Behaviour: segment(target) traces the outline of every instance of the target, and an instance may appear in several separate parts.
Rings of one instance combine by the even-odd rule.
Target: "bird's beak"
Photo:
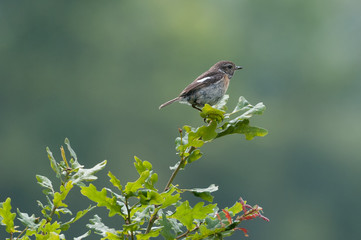
[[[243,69],[243,67],[241,66],[236,66],[235,69],[238,70]]]

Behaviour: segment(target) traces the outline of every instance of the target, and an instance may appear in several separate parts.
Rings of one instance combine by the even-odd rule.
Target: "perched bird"
[[[194,108],[200,111],[205,104],[214,105],[220,101],[226,92],[229,86],[229,82],[233,75],[235,70],[243,69],[241,66],[236,66],[233,62],[229,61],[220,61],[215,64],[207,71],[202,74],[198,77],[181,92],[178,97],[166,102],[158,107],[160,109],[174,102],[177,102],[189,104]]]

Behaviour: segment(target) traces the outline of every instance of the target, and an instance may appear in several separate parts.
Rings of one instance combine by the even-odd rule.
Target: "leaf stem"
[[[156,208],[151,218],[150,219],[148,224],[147,227],[145,234],[149,233],[155,221],[158,217],[158,214],[159,208]]]
[[[179,164],[172,174],[165,187],[163,191],[163,192],[167,191],[175,178],[177,174],[183,165],[187,158],[188,157],[184,157],[184,154],[183,154],[179,163]],[[145,234],[149,233],[155,221],[158,217],[158,213],[159,209],[156,208],[152,216],[149,221]],[[188,152],[189,154],[193,152],[196,148],[192,146],[189,150]],[[181,135],[181,141],[182,139],[182,133]]]
[[[196,226],[194,229],[190,230],[188,230],[184,233],[176,237],[176,239],[179,239],[188,235],[188,234],[193,232],[199,229],[199,226]]]
[[[54,206],[50,214],[48,219],[47,219],[46,223],[48,223],[52,220],[53,216],[54,215],[56,210],[58,207],[56,206]]]
[[[26,227],[18,236],[17,238],[18,240],[23,233],[24,235],[24,232],[30,227]]]
[[[131,223],[131,218],[130,213],[131,215],[129,207],[128,199],[127,196],[125,200],[125,204],[127,211],[128,215],[126,223],[130,225]],[[133,230],[129,231],[131,232],[131,240],[134,240]]]
[[[183,167],[184,163],[187,158],[182,156],[178,166],[177,167],[172,174],[164,190],[165,191],[167,191],[170,186],[175,178],[180,169]],[[196,148],[192,146],[189,150],[188,152],[189,154],[193,152]]]

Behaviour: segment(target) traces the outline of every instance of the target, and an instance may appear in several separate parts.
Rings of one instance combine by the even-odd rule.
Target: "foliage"
[[[6,230],[10,235],[10,239],[39,239],[66,239],[62,233],[68,229],[72,223],[76,222],[95,207],[90,206],[78,212],[74,216],[65,201],[70,191],[73,189],[74,185],[85,186],[84,182],[98,179],[94,174],[106,166],[106,160],[89,169],[84,168],[84,166],[79,164],[76,154],[71,147],[68,139],[64,139],[71,156],[70,160],[68,161],[63,147],[60,148],[61,151],[62,161],[57,162],[49,148],[46,148],[51,167],[59,181],[58,192],[50,179],[44,176],[38,175],[36,177],[38,183],[43,189],[43,193],[45,196],[45,203],[38,201],[38,205],[41,209],[42,216],[31,215],[23,213],[17,208],[17,214],[11,212],[11,199],[7,197],[6,201],[0,204],[0,214],[1,224],[6,226]],[[17,226],[13,226],[16,215],[18,220],[24,225],[24,229],[20,231]],[[91,233],[84,234],[76,239],[83,239]],[[60,219],[67,219],[63,221],[54,220],[55,215]]]
[[[91,230],[74,239],[83,239],[91,235],[91,231],[105,239],[133,239],[144,240],[160,236],[166,239],[221,239],[231,235],[238,230],[243,232],[247,236],[247,229],[238,226],[244,221],[256,218],[260,218],[269,221],[262,213],[262,208],[257,205],[252,207],[241,198],[232,207],[219,210],[216,204],[210,204],[213,200],[212,192],[218,191],[218,187],[212,183],[208,188],[181,189],[178,185],[172,184],[178,172],[187,165],[201,158],[203,154],[199,149],[205,144],[222,137],[236,133],[245,135],[246,139],[250,140],[257,136],[264,136],[268,133],[265,129],[249,125],[249,119],[254,115],[263,113],[265,106],[261,103],[254,106],[249,104],[242,96],[232,112],[226,113],[227,95],[219,104],[213,107],[206,105],[200,114],[206,124],[197,128],[186,126],[179,130],[180,135],[175,141],[177,153],[180,159],[176,165],[172,167],[173,173],[163,191],[159,191],[156,187],[158,176],[152,167],[151,163],[135,157],[134,165],[139,177],[135,180],[122,185],[120,180],[109,171],[108,176],[113,189],[106,188],[98,189],[92,184],[84,184],[97,178],[94,174],[105,167],[106,161],[101,162],[92,168],[86,169],[78,162],[77,157],[70,145],[68,139],[64,140],[72,159],[68,161],[63,147],[60,148],[63,161],[56,161],[51,151],[47,148],[48,155],[51,167],[60,183],[57,192],[50,179],[44,176],[36,175],[37,181],[42,188],[46,199],[46,204],[38,201],[42,215],[37,217],[17,210],[17,214],[12,212],[10,197],[0,204],[0,219],[12,239],[65,239],[64,232],[73,224],[96,206],[91,206],[75,214],[75,216],[65,221],[54,221],[54,215],[62,219],[72,214],[65,201],[69,193],[75,185],[79,186],[81,194],[95,202],[97,207],[106,207],[109,217],[114,218],[118,223],[119,229],[111,228],[105,225],[100,217],[95,215],[86,226]],[[192,207],[187,200],[183,201],[181,195],[187,191],[202,199]],[[16,217],[26,227],[20,231],[14,222]]]

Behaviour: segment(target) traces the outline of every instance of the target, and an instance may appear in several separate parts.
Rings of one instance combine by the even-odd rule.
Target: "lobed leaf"
[[[201,153],[199,149],[195,149],[197,150],[192,151],[190,155],[188,157],[187,162],[190,163],[195,161],[201,158],[203,154]]]
[[[121,180],[117,179],[109,170],[108,175],[110,179],[110,181],[113,185],[113,186],[117,187],[121,192],[122,188],[122,184],[121,186],[120,181]]]
[[[45,188],[46,188],[45,192],[43,191],[46,195],[49,194],[54,195],[54,190],[52,184],[52,182],[47,177],[39,175],[36,175],[36,178],[38,182],[38,184]]]
[[[206,105],[202,108],[202,112],[200,114],[201,117],[205,119],[210,121],[221,122],[224,118],[225,111],[224,111],[214,108],[207,104],[204,104]]]
[[[151,213],[154,211],[154,205],[140,205],[136,207],[131,208],[130,215],[132,222],[136,222],[140,225],[144,224],[145,221],[150,218]]]
[[[247,110],[251,107],[253,106],[242,96],[240,97],[239,98],[238,102],[236,106],[232,112],[233,113],[235,113],[241,111]]]
[[[72,181],[74,185],[75,184],[76,184],[80,186],[84,186],[83,181],[92,181],[97,179],[96,175],[94,174],[101,170],[106,166],[107,162],[106,160],[105,160],[100,163],[96,164],[93,168],[88,169],[80,168],[77,173],[75,173],[72,177],[71,175],[70,181]]]
[[[220,110],[225,111],[227,110],[227,106],[226,105],[229,99],[229,95],[225,94],[227,95],[224,95],[220,101],[215,105],[213,107]]]
[[[74,240],[81,240],[89,236],[90,236],[91,232],[90,230],[88,231],[84,234],[78,237],[75,237]]]
[[[180,200],[180,194],[178,193],[174,194],[176,195],[172,195],[176,190],[176,189],[172,184],[170,188],[165,192],[161,193],[161,195],[164,200],[164,201],[161,206],[162,209],[166,208],[174,204]]]
[[[241,115],[237,117],[236,118],[229,121],[231,123],[235,123],[241,120],[249,119],[250,118],[254,115],[262,115],[266,108],[264,104],[261,102],[255,105],[256,106],[248,105],[247,107],[243,108],[243,110],[246,109],[248,110]]]
[[[171,221],[174,219],[168,219],[165,213],[162,213],[162,217],[157,221],[157,224],[161,226],[162,228],[160,232],[161,235],[167,240],[172,240],[176,238],[177,234],[181,232],[181,230],[177,221]]]
[[[141,174],[141,173],[147,170],[152,170],[152,166],[150,162],[146,161],[142,161],[142,160],[135,156],[134,157],[135,161],[134,165],[140,176]]]
[[[228,123],[221,127],[224,128],[217,134],[216,138],[222,137],[227,135],[236,133],[240,134],[244,134],[247,140],[252,140],[254,137],[259,136],[263,136],[267,135],[268,131],[267,130],[262,128],[249,126],[249,121],[250,120],[247,119],[233,123],[230,122]]]
[[[71,166],[72,169],[77,169],[83,167],[83,165],[80,165],[77,159],[77,156],[75,152],[71,147],[70,142],[68,138],[66,138],[65,141],[64,141],[67,146],[69,152],[72,158],[71,162],[70,160]]]
[[[49,157],[51,167],[56,174],[57,179],[58,178],[61,178],[61,172],[60,168],[58,164],[53,156],[52,152],[50,150],[48,146],[46,149],[48,155],[48,159]]]
[[[71,181],[70,181],[65,184],[66,185],[61,185],[60,188],[60,192],[55,192],[54,195],[53,204],[56,208],[61,207],[67,207],[67,205],[66,204],[62,202],[67,196],[70,190],[72,189],[73,185]]]
[[[232,207],[227,210],[232,214],[230,215],[234,216],[239,213],[243,210],[243,207],[241,203],[240,202],[236,202]]]
[[[136,236],[137,240],[147,240],[151,238],[151,237],[155,237],[159,236],[161,229],[157,229],[155,230],[151,230],[149,233],[145,234],[137,234]]]
[[[66,222],[62,224],[61,225],[61,230],[64,231],[66,230],[71,226],[69,225],[75,222],[81,218],[87,213],[92,210],[92,209],[96,207],[94,206],[90,206],[86,209],[81,211],[78,211],[75,217]]]
[[[176,211],[171,217],[176,219],[182,223],[188,230],[192,230],[194,223],[192,222],[196,219],[202,219],[206,218],[208,214],[213,213],[216,206],[216,204],[204,206],[204,202],[200,202],[195,205],[194,208],[191,208],[188,201],[186,201],[176,208]]]
[[[90,229],[94,230],[95,233],[104,237],[108,237],[108,233],[110,233],[116,236],[120,237],[120,235],[115,229],[107,227],[104,223],[101,222],[101,218],[97,215],[94,215],[94,218],[89,220],[90,222],[90,224],[85,225]]]
[[[59,234],[61,232],[60,225],[57,221],[56,221],[52,223],[50,222],[44,223],[46,224],[41,227],[41,231],[46,234],[49,234],[54,233]],[[51,239],[50,237],[49,239]]]
[[[127,195],[131,196],[136,195],[136,191],[144,187],[143,186],[143,185],[150,174],[149,170],[145,170],[145,171],[141,173],[140,177],[134,182],[128,182],[125,187],[124,192]]]
[[[121,206],[117,203],[117,199],[115,196],[111,198],[107,197],[107,192],[105,188],[104,187],[101,191],[97,191],[96,187],[91,184],[87,187],[81,187],[81,193],[85,196],[89,198],[91,200],[97,203],[97,206],[101,207],[102,206],[106,207],[109,211],[109,217],[113,216],[116,214],[122,215],[121,208]]]
[[[199,232],[194,233],[196,234],[187,235],[189,236],[185,239],[197,240],[202,239],[207,239],[220,240],[224,238],[220,235],[219,235],[223,230],[224,232],[224,228],[220,228],[210,229],[206,227],[208,226],[202,225],[201,225],[199,229]]]
[[[2,204],[2,205],[0,208],[0,213],[1,219],[2,217],[1,223],[6,226],[6,230],[8,233],[12,233],[16,232],[14,225],[14,220],[16,216],[16,213],[11,213],[11,208],[12,210],[11,203],[11,199],[8,197]]]
[[[18,216],[18,220],[24,224],[24,226],[31,230],[35,230],[41,225],[38,223],[38,219],[32,214],[30,217],[27,213],[23,213],[18,209],[17,208]]]
[[[218,186],[212,184],[207,188],[199,188],[187,189],[183,189],[183,191],[187,191],[192,193],[196,196],[201,198],[206,201],[211,202],[212,202],[214,197],[210,194],[218,190]]]
[[[217,135],[216,128],[217,130],[217,123],[214,121],[213,121],[207,126],[203,126],[197,129],[196,134],[198,135],[196,136],[200,138],[204,141],[210,141],[214,139]]]
[[[155,205],[159,205],[163,203],[164,201],[163,196],[162,198],[161,194],[160,194],[153,190],[148,189],[140,191],[139,192],[138,196],[140,197],[140,203],[144,205],[148,205],[150,204]]]

